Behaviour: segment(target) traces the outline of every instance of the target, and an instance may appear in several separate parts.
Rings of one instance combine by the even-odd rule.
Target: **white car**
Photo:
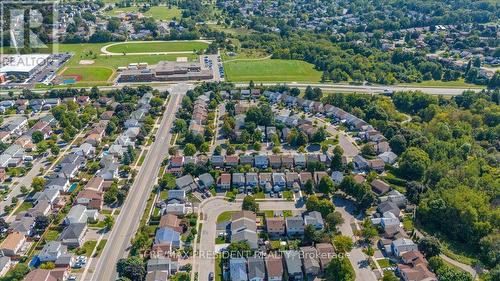
[[[70,275],[67,280],[76,280],[76,276],[74,275]]]

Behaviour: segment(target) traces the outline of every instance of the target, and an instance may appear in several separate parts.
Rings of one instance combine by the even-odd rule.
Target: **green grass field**
[[[313,65],[303,61],[295,60],[267,59],[266,60],[254,61],[236,61],[225,63],[224,64],[226,76],[226,80],[233,82],[247,82],[252,80],[256,82],[319,82],[321,78],[321,72],[315,70]]]
[[[423,81],[419,83],[407,83],[397,84],[403,86],[424,87],[434,87],[438,88],[442,87],[447,88],[485,88],[485,86],[477,85],[468,83],[463,80],[465,79],[458,79],[460,80],[452,81],[447,81],[433,80]]]
[[[180,19],[182,15],[182,11],[176,7],[169,8],[166,6],[153,6],[147,12],[142,13],[146,17],[151,17],[157,20],[165,21],[175,19],[173,18]],[[109,16],[117,16],[122,13],[136,13],[140,11],[140,7],[134,6],[129,7],[123,7],[125,8],[117,7],[113,8],[113,10],[104,13]]]
[[[104,67],[94,66],[86,67],[69,67],[61,74],[64,76],[76,76],[82,79],[77,81],[81,82],[106,82],[110,78],[113,73],[113,69]]]
[[[208,47],[208,44],[203,42],[185,41],[159,42],[133,42],[115,45],[108,47],[107,51],[115,53],[142,53],[146,52],[150,53],[159,52],[187,52],[192,51],[194,52],[202,50]]]

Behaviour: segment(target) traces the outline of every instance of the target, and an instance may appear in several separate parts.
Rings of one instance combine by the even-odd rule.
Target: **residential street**
[[[200,208],[203,219],[199,222],[203,224],[201,233],[201,237],[199,245],[199,249],[194,249],[198,251],[198,256],[193,259],[193,271],[198,272],[199,280],[208,280],[208,276],[210,272],[214,272],[215,268],[215,243],[217,219],[220,214],[227,211],[237,211],[241,210],[242,202],[238,201],[233,203],[227,201],[221,198],[216,198],[212,197],[201,204],[199,208]],[[268,200],[266,201],[258,201],[260,210],[299,210],[304,207],[297,208],[296,203],[292,201],[274,200]]]
[[[355,271],[356,275],[356,281],[376,281],[377,279],[375,275],[371,269],[369,264],[370,263],[366,262],[368,257],[362,252],[362,248],[355,243],[353,250],[349,254],[349,259]],[[334,203],[336,207],[336,211],[340,212],[345,222],[340,226],[340,230],[343,235],[354,238],[353,230],[350,224],[355,223],[356,219],[353,215],[355,209],[354,205],[351,201],[343,199],[334,199]]]
[[[144,211],[153,186],[157,180],[158,171],[163,160],[168,153],[168,149],[172,135],[170,132],[175,117],[175,113],[184,95],[191,86],[186,84],[178,84],[168,89],[171,94],[169,103],[168,103],[154,142],[151,146],[131,188],[123,206],[107,243],[97,264],[95,272],[91,280],[98,281],[111,281],[116,279],[116,264],[119,259],[127,256],[131,240],[135,234],[138,228],[140,220]]]

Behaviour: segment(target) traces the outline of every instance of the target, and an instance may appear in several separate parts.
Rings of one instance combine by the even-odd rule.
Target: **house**
[[[40,262],[44,263],[45,262],[54,262],[62,255],[66,254],[67,250],[67,246],[63,245],[60,241],[49,241],[48,243],[44,245],[43,249],[39,252],[37,256],[40,261]]]
[[[266,225],[267,233],[272,237],[277,237],[285,235],[286,228],[285,223],[285,219],[282,217],[267,217],[266,220]]]
[[[312,225],[317,230],[322,230],[324,227],[324,222],[321,213],[317,211],[313,211],[304,215],[304,224],[307,225]]]
[[[104,181],[105,180],[101,177],[97,176],[90,179],[85,186],[85,189],[98,190],[99,190],[102,188]]]
[[[179,249],[181,246],[180,233],[169,227],[160,227],[156,232],[154,243],[155,244],[169,244],[171,245],[173,249]]]
[[[177,189],[183,189],[187,191],[191,191],[195,188],[191,188],[193,187],[194,184],[195,186],[194,180],[192,176],[188,174],[176,179],[176,181],[175,179]]]
[[[244,173],[233,173],[232,178],[232,183],[233,187],[236,187],[241,188],[245,186],[245,177]]]
[[[392,190],[384,196],[379,197],[379,201],[381,202],[388,201],[395,203],[399,208],[402,208],[406,206],[407,202],[406,196],[402,194],[398,191],[396,190]]]
[[[147,271],[150,272],[166,272],[168,276],[169,275],[175,274],[178,270],[179,265],[177,261],[172,259],[168,257],[157,257],[155,258],[149,259],[146,265]]]
[[[227,173],[224,173],[220,175],[217,182],[217,187],[223,190],[229,190],[231,187],[231,174]]]
[[[383,215],[384,214],[387,212],[388,212],[392,213],[395,217],[399,217],[400,215],[400,210],[399,208],[394,202],[390,201],[385,201],[378,204],[377,208],[377,212]]]
[[[72,224],[81,223],[87,223],[88,220],[94,221],[97,220],[97,216],[98,214],[97,210],[87,210],[87,207],[83,205],[74,205],[70,210],[68,214],[64,219],[64,223],[68,225]]]
[[[2,277],[6,275],[6,274],[10,269],[13,263],[12,262],[10,257],[4,256],[2,257],[0,257],[0,277]]]
[[[372,188],[372,191],[376,193],[378,195],[382,195],[386,193],[390,190],[390,185],[383,181],[379,179],[374,179],[370,184]]]
[[[186,200],[186,190],[178,189],[168,190],[168,200],[175,199],[180,200],[178,201],[185,202]]]
[[[309,172],[302,172],[299,174],[300,178],[300,182],[302,187],[304,187],[304,186],[309,180],[313,181],[313,178],[311,173]]]
[[[20,232],[13,232],[8,234],[6,238],[4,239],[0,245],[0,253],[4,256],[9,256],[9,257],[17,255],[23,246],[26,241],[26,238],[24,234]]]
[[[364,157],[360,155],[355,155],[353,159],[354,168],[358,170],[364,170],[370,167],[369,163]]]
[[[272,173],[273,185],[275,191],[279,191],[283,190],[286,186],[286,182],[285,175],[284,173]]]
[[[62,244],[72,248],[76,247],[80,247],[83,243],[84,237],[87,230],[87,224],[85,223],[72,223],[65,228],[61,234],[58,240],[62,242]]]
[[[80,191],[76,199],[76,204],[82,205],[87,207],[87,209],[93,209],[100,210],[102,209],[103,201],[103,194],[102,192],[91,189],[85,189],[81,191]]]
[[[267,184],[272,182],[272,174],[270,173],[259,173],[259,184],[261,187],[265,187]],[[272,190],[267,191],[266,189],[267,193],[268,192]]]
[[[312,280],[321,273],[321,269],[316,248],[309,246],[307,247],[300,247],[301,252],[302,256],[304,272],[307,280]]]
[[[294,157],[291,155],[282,155],[281,160],[282,167],[285,168],[289,169],[293,168],[294,164]]]
[[[354,181],[359,184],[361,184],[365,182],[366,180],[364,176],[359,174],[357,174],[353,176]]]
[[[255,167],[262,169],[266,169],[269,165],[269,160],[267,155],[256,155],[254,158],[255,163]]]
[[[247,242],[251,249],[258,249],[257,236],[256,214],[252,212],[248,211],[242,211],[236,213],[232,215],[231,224],[231,242],[239,242],[243,241]]]
[[[247,263],[248,261],[248,280],[253,281],[264,281],[265,279],[266,272],[264,260],[263,258],[258,256],[259,255],[255,255],[248,258]]]
[[[283,253],[285,261],[285,265],[288,273],[289,280],[294,281],[300,281],[304,280],[302,269],[301,255],[299,251],[294,250],[284,251]]]
[[[321,266],[321,271],[324,272],[325,268],[326,268],[333,258],[335,254],[335,252],[332,244],[328,243],[317,243],[315,246],[317,251],[317,255],[319,260],[320,268]]]
[[[248,165],[253,166],[254,164],[254,159],[253,155],[241,155],[239,159],[241,165]]]
[[[344,177],[343,173],[339,171],[333,171],[331,175],[331,177],[334,183],[338,185],[341,183]]]
[[[64,178],[71,179],[75,177],[78,171],[79,167],[79,165],[75,163],[69,163],[71,164],[67,164],[63,165],[58,173],[58,175],[60,178]]]
[[[276,169],[280,169],[281,167],[281,159],[280,155],[271,155],[268,157],[271,168]]]
[[[16,220],[10,224],[9,229],[10,232],[19,232],[26,236],[30,236],[32,235],[32,231],[34,227],[35,223],[35,218],[33,217],[28,217],[24,216],[18,220]]]
[[[38,203],[38,201],[47,201],[51,204],[55,204],[54,203],[59,196],[60,195],[60,191],[57,189],[44,189],[43,191],[35,193],[33,197],[32,198],[35,203]]]
[[[300,168],[305,168],[306,166],[306,156],[302,154],[296,154],[298,155],[294,155],[294,161],[295,167]]]
[[[410,239],[404,238],[400,238],[395,240],[391,243],[391,250],[394,255],[400,258],[402,254],[406,252],[413,251],[418,251],[418,246]]]
[[[49,201],[45,200],[38,200],[35,206],[27,211],[31,216],[35,217],[40,216],[44,216],[48,215],[51,209],[51,205]]]
[[[397,155],[391,151],[387,151],[382,153],[377,156],[380,159],[385,163],[387,164],[391,164],[391,165],[395,163],[397,158]]]
[[[50,178],[46,184],[45,183],[45,188],[48,189],[55,189],[61,192],[67,192],[69,188],[70,184],[69,179],[67,178],[57,177],[55,178]]]
[[[212,155],[211,160],[210,160],[212,164],[215,168],[222,168],[224,165],[224,156],[220,155]]]
[[[305,228],[303,219],[301,217],[295,216],[297,217],[287,217],[285,220],[287,235],[287,236],[292,237],[303,236]]]
[[[231,258],[229,261],[230,280],[233,281],[247,281],[248,279],[246,268],[246,260],[243,258]]]
[[[239,163],[239,157],[236,155],[229,155],[225,157],[225,166],[230,167],[234,167],[238,165]]]
[[[184,232],[183,231],[183,229],[180,225],[181,220],[176,215],[172,214],[164,214],[166,215],[162,215],[160,219],[159,226],[160,228],[164,227],[168,227],[180,233]]]
[[[265,258],[265,259],[268,281],[282,281],[283,279],[283,262],[281,258],[282,257],[272,256],[274,255],[270,255]]]
[[[207,173],[205,173],[200,175],[199,174],[198,180],[199,178],[199,184],[201,188],[211,188],[215,183],[215,181],[211,174]]]
[[[379,173],[384,171],[385,165],[384,161],[383,160],[379,158],[374,158],[376,159],[372,159],[368,160],[369,166],[372,170],[374,170]]]
[[[113,117],[114,113],[113,111],[107,111],[103,112],[100,116],[100,119],[103,120],[109,120]]]
[[[44,269],[39,269],[39,268],[31,271],[27,274],[23,280],[24,281],[54,281],[67,280],[69,276],[68,277],[69,273],[66,268],[58,268],[50,270]]]
[[[286,178],[286,184],[287,188],[292,188],[293,184],[299,182],[299,174],[295,172],[287,172],[285,176]]]
[[[259,182],[258,175],[257,173],[248,172],[250,173],[246,173],[246,186],[249,188],[253,188],[257,186],[258,186]]]
[[[422,263],[415,266],[398,264],[397,267],[397,272],[400,274],[404,281],[438,281],[438,279],[434,273],[429,270],[425,264]]]
[[[186,203],[172,202],[172,199],[166,206],[165,211],[166,213],[175,215],[182,216],[186,215],[192,211],[192,207],[188,207]]]

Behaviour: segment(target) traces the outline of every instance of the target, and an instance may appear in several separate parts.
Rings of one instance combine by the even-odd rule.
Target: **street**
[[[153,187],[156,182],[158,173],[161,163],[168,153],[168,149],[172,135],[170,132],[180,101],[191,85],[179,84],[165,90],[170,90],[170,100],[167,105],[160,127],[157,133],[155,142],[152,144],[130,190],[107,243],[97,264],[95,272],[91,280],[100,281],[116,279],[116,264],[119,259],[127,256],[130,243],[138,228],[140,220],[146,207],[147,202]]]

